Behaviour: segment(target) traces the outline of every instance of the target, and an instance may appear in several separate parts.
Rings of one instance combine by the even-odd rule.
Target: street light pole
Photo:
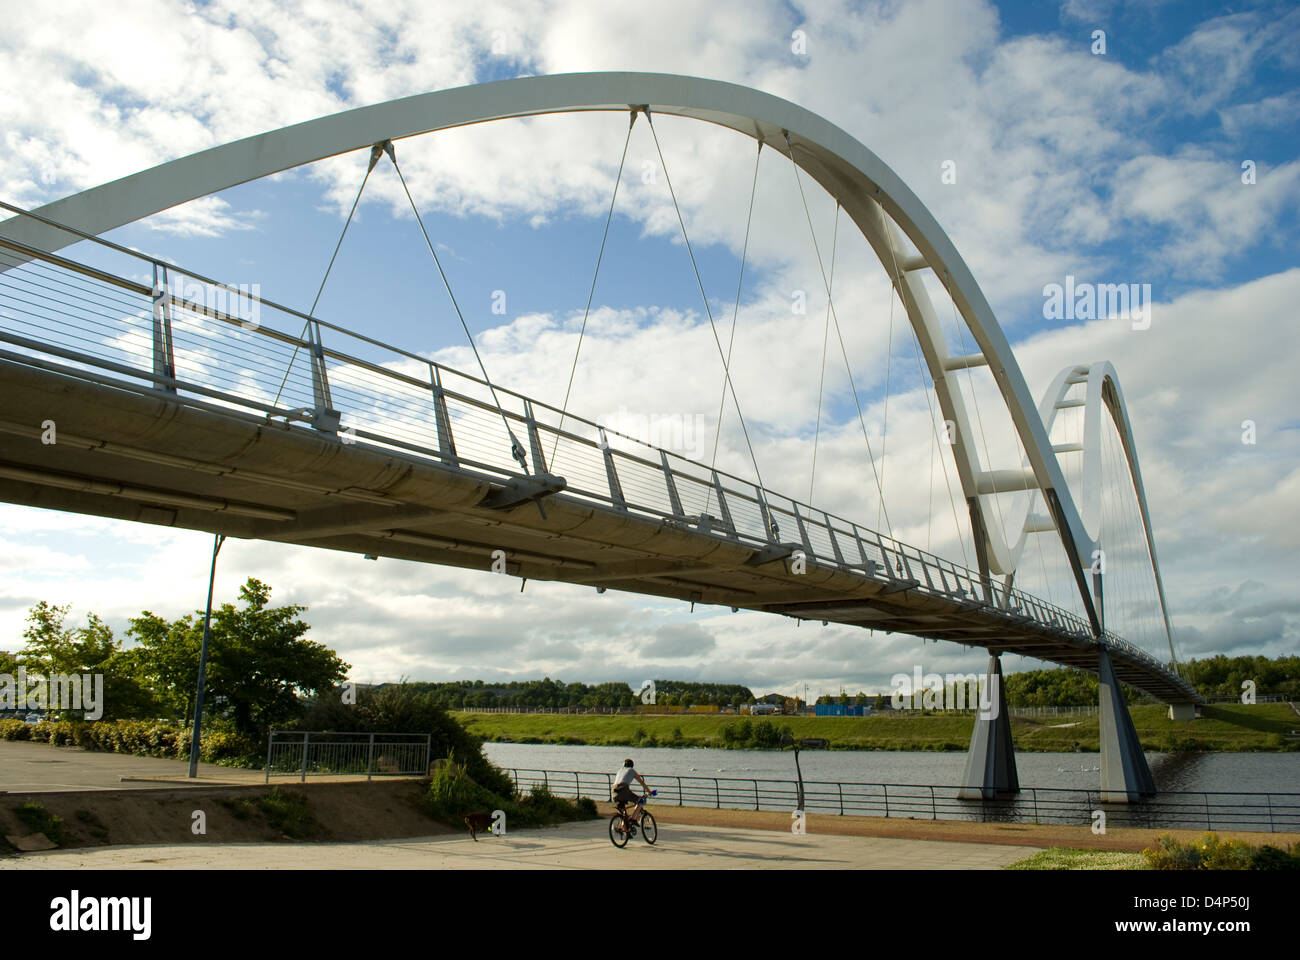
[[[210,577],[197,681],[197,685],[188,777],[192,779],[197,778],[197,769],[200,752],[200,740],[204,701],[204,691],[206,676],[206,665],[209,647],[211,613],[217,556],[226,537],[218,533],[215,537],[210,572]]]

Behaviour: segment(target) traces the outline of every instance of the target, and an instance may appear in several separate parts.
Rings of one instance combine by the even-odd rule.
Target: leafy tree
[[[304,637],[311,627],[298,616],[308,608],[299,605],[269,606],[271,587],[251,577],[240,589],[241,608],[228,603],[213,611],[205,699],[213,715],[230,720],[239,734],[262,740],[271,726],[296,718],[301,712],[299,697],[335,687],[345,679],[348,667],[329,649]],[[138,679],[152,687],[173,709],[179,708],[190,716],[203,632],[203,611],[169,622],[147,611],[131,621],[129,633],[139,641],[139,646],[125,653]]]
[[[125,671],[119,669],[116,659],[120,654],[119,645],[108,625],[93,612],[89,613],[85,627],[68,627],[65,621],[71,605],[53,605],[41,600],[30,610],[24,632],[25,647],[9,658],[14,668],[24,666],[30,674],[47,677],[52,674],[101,674],[105,677],[101,719],[135,718],[152,714],[154,707],[151,696]],[[55,711],[57,715],[82,716],[82,711]],[[0,672],[13,673],[13,669],[0,668]]]

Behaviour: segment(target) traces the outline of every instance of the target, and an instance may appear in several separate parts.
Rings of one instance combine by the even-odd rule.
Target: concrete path
[[[47,744],[16,741],[0,741],[0,793],[156,788],[160,786],[209,786],[265,783],[265,773],[263,769],[251,770],[199,763],[196,780],[188,780],[188,761],[84,750],[77,747],[58,747]],[[365,776],[312,776],[312,782],[365,781]],[[277,785],[297,781],[297,777],[275,777],[272,782]]]
[[[0,790],[13,792],[118,789],[135,786],[158,787],[158,783],[121,781],[123,777],[185,777],[188,771],[188,761],[88,751],[75,747],[57,747],[46,744],[15,741],[0,741]],[[265,775],[260,771],[237,771],[209,764],[199,764],[199,776],[207,781],[240,782],[239,776],[255,776],[259,782]]]
[[[45,852],[0,860],[0,870],[27,869],[440,869],[747,869],[996,869],[1039,851],[1037,847],[825,835],[798,836],[771,831],[684,825],[661,826],[656,846],[649,846],[638,836],[622,851],[609,843],[605,819],[485,837],[476,842],[465,836],[332,844],[261,843],[257,844],[124,846]]]

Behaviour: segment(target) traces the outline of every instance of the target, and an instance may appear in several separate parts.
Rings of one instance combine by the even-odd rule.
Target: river
[[[486,743],[483,748],[488,758],[499,767],[613,773],[630,756],[653,787],[655,776],[684,776],[795,780],[794,753],[780,751],[548,745],[544,744]],[[1207,791],[1300,792],[1300,753],[1253,753],[1205,752],[1201,753],[1147,753],[1147,757],[1159,791]],[[840,751],[800,750],[799,761],[805,781],[855,782],[949,786],[959,783],[965,759],[965,752]],[[1097,790],[1099,783],[1099,753],[1032,753],[1016,754],[1020,784],[1029,787]]]

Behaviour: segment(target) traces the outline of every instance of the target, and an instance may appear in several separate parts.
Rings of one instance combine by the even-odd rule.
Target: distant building
[[[861,717],[871,715],[871,709],[870,705],[863,705],[831,703],[820,703],[815,706],[815,715],[819,717],[826,716],[838,716]]]

